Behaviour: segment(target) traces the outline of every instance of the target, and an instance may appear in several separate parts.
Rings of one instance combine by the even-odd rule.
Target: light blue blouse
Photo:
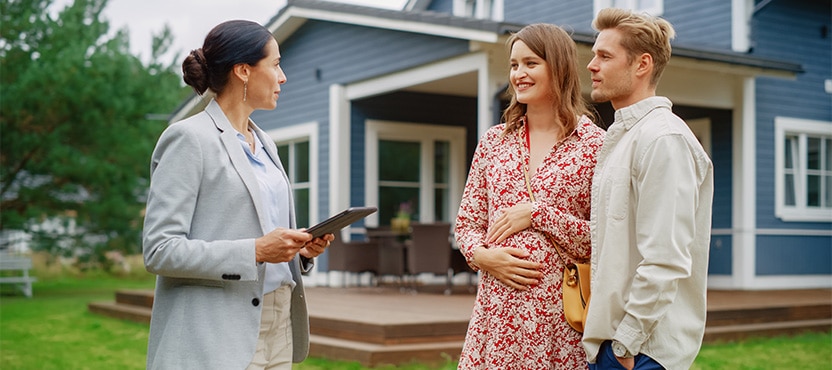
[[[278,227],[290,228],[290,204],[289,199],[291,190],[287,179],[269,156],[258,136],[254,134],[256,152],[252,153],[244,135],[238,132],[237,136],[257,178],[264,210],[268,213],[267,223],[265,232],[269,232]],[[266,276],[264,284],[264,294],[268,293],[283,285],[296,285],[292,278],[288,263],[267,263],[266,270]]]

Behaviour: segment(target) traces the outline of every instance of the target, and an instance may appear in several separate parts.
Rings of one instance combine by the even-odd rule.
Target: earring
[[[245,102],[247,99],[247,81],[245,81],[244,84],[244,92],[243,101]]]

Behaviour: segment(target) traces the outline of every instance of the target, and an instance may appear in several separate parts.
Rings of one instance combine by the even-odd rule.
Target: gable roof
[[[377,8],[320,0],[289,0],[287,5],[266,25],[275,35],[279,43],[287,38],[308,19],[343,23],[401,31],[412,32],[484,42],[498,42],[501,37],[520,30],[525,24],[453,16],[449,14],[430,11],[418,10],[403,11]],[[767,59],[731,51],[705,49],[695,46],[673,45],[673,56],[746,67],[757,68],[778,74],[804,73],[802,66],[797,63]],[[577,43],[591,46],[594,42],[594,35],[573,32],[572,38]]]

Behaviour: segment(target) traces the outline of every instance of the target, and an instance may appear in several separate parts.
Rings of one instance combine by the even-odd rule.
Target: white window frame
[[[319,160],[318,155],[318,124],[313,122],[282,128],[268,130],[267,133],[272,139],[276,145],[284,145],[308,140],[309,144],[309,183],[308,187],[309,191],[309,215],[310,225],[320,221],[318,213],[318,164]],[[293,191],[299,189],[293,182],[291,185]],[[289,173],[290,179],[294,178]],[[294,147],[290,145],[290,151]]]
[[[419,222],[434,222],[434,190],[436,185],[434,180],[433,149],[434,141],[446,141],[450,143],[450,155],[448,187],[448,213],[447,217],[453,224],[459,206],[467,172],[465,168],[465,138],[466,132],[464,127],[431,125],[375,120],[367,120],[365,130],[365,159],[366,163],[365,182],[365,198],[367,204],[379,205],[378,152],[378,140],[387,140],[421,142],[421,172],[419,178],[420,186]],[[379,225],[378,212],[366,217],[367,226],[375,227]]]
[[[453,0],[453,7],[452,11],[454,16],[461,17],[470,17],[480,19],[488,19],[496,21],[503,21],[504,17],[504,0]]]
[[[807,166],[806,140],[807,136],[832,138],[832,122],[801,119],[786,117],[775,117],[775,215],[784,221],[791,222],[832,222],[832,207],[817,207],[806,207],[806,186]],[[794,135],[798,137],[796,158],[798,165],[794,170],[795,184],[795,206],[785,205],[785,164],[785,146],[784,142],[787,135]],[[825,156],[821,155],[822,168],[831,168],[832,164],[824,164]],[[821,173],[821,192],[823,192],[824,175]],[[826,148],[828,152],[831,148]]]
[[[625,6],[616,6],[620,8],[630,9],[637,12],[644,12],[654,16],[659,16],[663,15],[664,7],[664,0],[654,0],[657,2],[654,6],[647,8],[643,8],[639,7],[639,0],[623,0]],[[615,0],[594,0],[594,15],[597,16],[601,9],[615,7]]]

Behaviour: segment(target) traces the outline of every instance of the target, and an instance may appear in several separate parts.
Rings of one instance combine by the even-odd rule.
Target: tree
[[[149,160],[155,141],[166,125],[166,121],[152,120],[155,115],[170,113],[188,94],[171,64],[165,66],[157,60],[169,46],[172,36],[167,27],[154,37],[152,60],[146,64],[130,53],[127,30],[121,30],[108,37],[109,25],[100,16],[108,0],[77,0],[54,16],[49,13],[53,0],[4,0],[0,6],[0,181],[1,230],[23,230],[33,234],[36,248],[75,254],[80,246],[100,257],[105,250],[140,251],[140,234],[145,192],[148,184]],[[59,227],[43,228],[48,221],[60,225],[72,224],[82,232],[74,235]]]

